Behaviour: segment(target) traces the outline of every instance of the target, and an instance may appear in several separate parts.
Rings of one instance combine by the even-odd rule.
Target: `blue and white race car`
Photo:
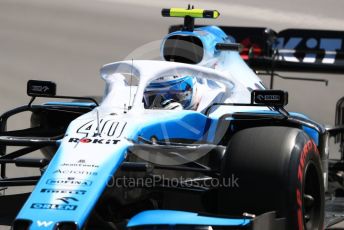
[[[172,8],[162,10],[163,16],[184,17],[184,25],[173,27],[173,31],[165,37],[161,46],[162,60],[130,60],[111,63],[102,67],[100,73],[106,84],[104,96],[100,104],[92,98],[61,96],[56,96],[56,84],[45,81],[28,81],[28,94],[32,99],[29,104],[4,113],[0,118],[0,143],[1,187],[35,185],[33,193],[1,196],[1,218],[10,220],[13,230],[44,229],[66,230],[73,229],[241,229],[323,229],[344,217],[333,211],[330,218],[325,218],[325,191],[333,197],[332,203],[337,204],[335,195],[341,192],[329,190],[329,169],[341,171],[330,166],[328,145],[329,137],[336,135],[340,140],[343,127],[328,129],[301,114],[288,112],[284,108],[288,101],[288,93],[278,90],[268,90],[257,75],[247,64],[244,59],[256,65],[266,66],[268,48],[261,49],[255,45],[243,51],[235,39],[238,28],[232,34],[216,26],[194,27],[194,18],[215,18],[219,16],[218,11],[209,10]],[[16,114],[28,111],[32,112],[31,128],[7,132],[6,127],[7,119]],[[42,175],[35,177],[7,178],[5,165],[11,163],[20,167],[36,167],[41,169]],[[288,67],[287,51],[281,49],[275,61]],[[21,156],[40,149],[44,155],[43,159],[25,158]],[[54,101],[39,105],[33,103],[36,97],[54,98]],[[326,68],[341,67],[335,62],[328,61],[319,66]],[[24,146],[11,153],[6,152],[6,146]],[[70,102],[58,102],[58,98],[74,100]],[[340,166],[341,158],[335,165]]]

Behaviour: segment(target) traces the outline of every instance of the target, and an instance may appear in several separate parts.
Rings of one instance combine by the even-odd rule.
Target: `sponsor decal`
[[[338,49],[339,51],[342,47],[342,39],[332,38],[310,38],[304,39],[300,37],[291,37],[288,39],[281,37],[277,39],[277,43],[276,47],[279,51],[278,59],[283,60],[289,62],[316,63],[329,64],[334,64],[336,59]],[[298,50],[307,50],[307,53],[304,55],[298,55]],[[319,50],[323,50],[323,52],[319,52]],[[314,50],[314,52],[311,51]]]
[[[280,96],[278,95],[258,95],[257,98],[258,100],[263,101],[263,100],[270,101],[278,101],[280,100]]]
[[[303,179],[303,174],[305,166],[305,162],[308,155],[311,151],[313,151],[318,154],[319,154],[317,147],[313,141],[309,140],[304,146],[300,155],[298,170],[297,176],[299,184],[299,187],[296,188],[296,192],[297,210],[298,223],[299,229],[302,229],[304,225],[303,224],[303,210],[302,212],[303,207],[302,206],[303,202],[301,190],[304,178]]]
[[[33,209],[41,209],[58,210],[69,211],[73,211],[77,209],[77,205],[63,204],[58,204],[40,203],[33,203],[30,208]]]
[[[62,198],[58,198],[55,200],[59,200],[65,203],[65,204],[69,204],[71,202],[78,202],[79,200],[73,197],[60,197]]]
[[[98,121],[94,120],[89,121],[78,128],[77,133],[85,135],[87,137],[108,137],[119,138],[122,134],[124,130],[127,123],[125,122],[119,122],[112,120],[102,119]]]
[[[86,192],[86,190],[76,190],[60,189],[52,189],[44,188],[39,192],[43,193],[56,194],[62,194],[79,195],[84,195]]]
[[[78,206],[70,203],[76,202],[80,201],[79,200],[73,197],[60,197],[62,198],[58,198],[55,200],[63,202],[65,204],[58,204],[40,203],[33,203],[30,208],[33,209],[46,209],[61,210],[68,211],[68,210],[72,211],[77,209]]]
[[[91,186],[92,182],[93,181],[85,180],[80,180],[72,178],[68,178],[66,179],[48,179],[46,183],[46,184],[51,185],[62,185],[71,186],[75,185],[82,186]]]
[[[100,166],[92,164],[88,164],[72,163],[64,163],[62,164],[61,165],[61,166],[74,167],[84,167],[97,168]]]
[[[48,88],[50,87],[45,86],[33,85],[31,89],[33,91],[40,92],[38,93],[46,92],[51,89]]]
[[[33,80],[29,80],[27,84],[27,94],[30,96],[55,96],[56,94],[56,84],[53,82],[49,81]]]
[[[69,138],[68,142],[73,143],[86,143],[97,144],[101,144],[112,145],[110,144],[116,145],[120,140],[109,139],[93,138],[89,138],[83,137],[85,138]]]
[[[91,175],[95,176],[99,173],[91,171],[77,170],[64,170],[58,169],[56,170],[52,173],[59,174],[72,174],[87,175]]]
[[[36,222],[38,227],[49,227],[52,223],[53,225],[53,221],[43,221],[37,220]]]
[[[73,167],[77,167],[98,168],[99,166],[100,165],[91,164],[87,164],[85,160],[83,159],[81,159],[76,162],[78,163],[64,163],[60,165],[62,166]]]

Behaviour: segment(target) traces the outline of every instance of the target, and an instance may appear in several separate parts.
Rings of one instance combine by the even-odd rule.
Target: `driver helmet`
[[[198,104],[197,93],[197,81],[195,77],[189,76],[182,76],[184,77],[176,76],[169,77],[162,77],[155,80],[150,83],[146,88],[144,94],[144,102],[146,108],[163,108],[167,105],[178,103],[182,106],[183,109],[189,109],[193,110],[197,109]]]

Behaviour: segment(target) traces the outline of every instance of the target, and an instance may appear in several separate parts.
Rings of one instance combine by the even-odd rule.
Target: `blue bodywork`
[[[245,226],[251,223],[251,219],[245,218],[238,219],[203,216],[196,213],[182,211],[162,210],[153,210],[151,211],[145,211],[140,213],[136,215],[128,222],[127,227],[133,227],[149,225],[173,225],[171,226],[177,225],[210,226]]]
[[[33,220],[30,229],[41,229],[40,223],[44,220],[53,223],[68,221],[76,223],[81,229],[105,188],[108,182],[108,178],[116,172],[126,157],[127,149],[131,143],[121,141],[112,147],[111,152],[102,145],[97,146],[97,152],[90,152],[88,148],[89,143],[70,143],[71,138],[66,137],[62,142],[60,147],[37,185],[18,215],[16,219],[27,220]],[[210,143],[214,141],[216,128],[218,124],[218,120],[209,118],[202,114],[192,111],[179,111],[178,113],[167,116],[165,114],[163,121],[158,117],[148,121],[143,124],[139,123],[133,124],[128,128],[128,137],[137,142],[139,136],[149,140],[153,136],[159,140],[163,140],[165,135],[172,139],[175,138],[182,138],[197,141],[206,141]],[[133,226],[145,224],[166,224],[170,223],[187,224],[195,224],[235,226],[248,224],[250,220],[244,219],[215,218],[200,216],[194,213],[166,211],[156,211],[143,213],[133,218],[130,222],[128,226]],[[89,172],[86,179],[79,180],[77,175],[71,179],[63,176],[60,172],[62,165],[67,162],[77,163],[79,159],[86,159],[86,161],[97,165],[93,168],[79,169]],[[71,194],[64,192],[63,194],[56,192],[41,192],[44,191],[69,191],[70,183],[79,183],[77,187],[73,187]],[[78,201],[65,204],[58,200],[65,197],[73,197]],[[310,136],[314,135],[314,130],[307,128],[305,130]],[[46,229],[53,229],[54,225],[46,227]],[[98,157],[98,163],[95,163],[94,157]]]

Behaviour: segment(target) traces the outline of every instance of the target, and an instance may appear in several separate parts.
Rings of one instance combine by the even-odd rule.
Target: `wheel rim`
[[[303,196],[303,213],[304,229],[310,230],[313,229],[319,229],[320,225],[321,211],[321,187],[316,166],[311,162],[305,167],[305,176],[303,193],[302,198]]]

